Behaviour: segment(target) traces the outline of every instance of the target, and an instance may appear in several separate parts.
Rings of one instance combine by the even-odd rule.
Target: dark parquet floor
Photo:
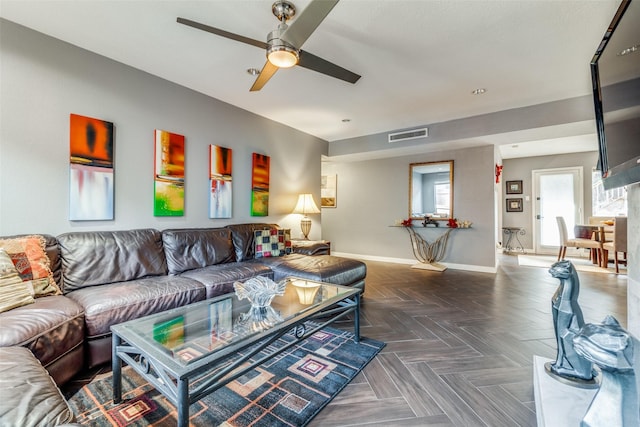
[[[518,266],[516,257],[504,255],[500,259],[501,265],[497,274],[449,270],[443,273],[412,269],[405,265],[367,261],[368,271],[361,315],[362,335],[384,341],[388,346],[310,423],[313,427],[342,426],[536,426],[533,380],[533,355],[555,359],[556,347],[551,314],[551,298],[559,283],[543,268]],[[614,315],[626,327],[626,276],[597,273],[579,273],[581,288],[579,301],[587,323],[598,323],[608,314]]]
[[[387,342],[386,347],[337,397],[313,419],[309,427],[346,426],[465,426],[536,426],[532,367],[534,355],[555,359],[556,347],[551,314],[551,298],[559,283],[543,268],[518,266],[516,256],[501,255],[497,274],[470,272],[450,269],[442,273],[412,269],[407,265],[367,261],[366,292],[362,302],[361,335]],[[586,322],[597,323],[611,313],[626,327],[626,275],[579,272],[581,288],[579,300]],[[67,397],[97,376],[109,374],[109,366],[85,373],[62,388]],[[347,329],[353,328],[350,322],[338,326]]]

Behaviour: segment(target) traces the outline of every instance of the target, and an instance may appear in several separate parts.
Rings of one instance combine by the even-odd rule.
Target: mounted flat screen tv
[[[591,62],[591,66],[596,122],[599,144],[599,153],[598,168],[602,173],[605,190],[640,182],[640,0],[624,0],[618,9]]]

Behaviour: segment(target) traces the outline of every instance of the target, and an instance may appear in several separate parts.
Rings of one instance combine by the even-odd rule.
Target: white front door
[[[573,237],[574,224],[583,223],[583,167],[571,167],[567,168],[536,170],[532,171],[533,194],[534,198],[533,211],[534,246],[537,254],[557,254],[560,244],[559,234],[556,217],[561,215],[565,220],[569,237]]]

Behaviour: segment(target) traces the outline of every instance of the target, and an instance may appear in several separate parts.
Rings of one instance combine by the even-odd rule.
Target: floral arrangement
[[[410,218],[409,218],[402,221],[401,225],[405,227],[411,227],[413,223],[413,220]]]
[[[454,218],[450,218],[448,221],[448,227],[453,228],[470,228],[473,223],[467,220],[461,221],[458,220]]]

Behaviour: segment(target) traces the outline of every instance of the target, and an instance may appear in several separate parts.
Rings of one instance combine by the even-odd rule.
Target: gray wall
[[[394,222],[408,217],[409,201],[409,163],[447,160],[454,160],[454,216],[460,220],[468,220],[473,222],[472,228],[467,230],[455,230],[450,237],[447,253],[443,262],[452,266],[487,271],[496,267],[494,222],[495,218],[494,191],[494,146],[484,146],[475,148],[374,160],[339,163],[335,162],[323,162],[322,170],[324,174],[337,174],[337,208],[322,208],[323,238],[331,241],[332,251],[349,254],[360,254],[371,257],[404,262],[414,260],[408,234],[403,228],[390,227]],[[429,242],[442,234],[442,229],[428,229],[419,231]]]
[[[532,182],[532,170],[582,166],[583,170],[584,217],[585,221],[591,214],[592,209],[591,188],[591,171],[597,162],[598,156],[596,151],[580,153],[509,159],[503,160],[503,169],[501,178],[502,196],[502,226],[509,227],[523,227],[526,232],[525,236],[520,236],[520,240],[526,249],[533,249],[533,205]],[[506,182],[512,180],[523,180],[523,195],[506,194]],[[506,212],[506,199],[523,197],[523,212]],[[525,200],[528,195],[530,200]]]
[[[0,93],[0,236],[15,233],[44,233],[55,234],[75,230],[222,226],[228,223],[268,221],[291,227],[294,237],[300,236],[299,215],[289,215],[300,192],[312,192],[318,202],[320,193],[320,159],[327,149],[326,142],[177,85],[6,21],[2,20],[0,27],[0,55],[2,83]],[[68,220],[69,130],[69,113],[104,119],[115,123],[115,221],[72,222]],[[153,129],[166,130],[184,135],[186,139],[185,217],[153,217]],[[208,144],[222,145],[233,149],[233,218],[229,220],[212,220],[208,218]],[[249,213],[251,178],[251,156],[253,152],[271,156],[270,217],[251,217]],[[310,238],[320,238],[320,215],[310,215],[314,223]]]

